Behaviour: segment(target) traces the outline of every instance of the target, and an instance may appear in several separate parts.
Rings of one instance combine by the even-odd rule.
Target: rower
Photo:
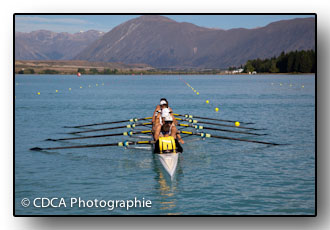
[[[172,153],[183,152],[183,150],[180,144],[180,143],[184,143],[180,136],[179,138],[180,142],[173,136],[178,136],[176,128],[171,124],[173,123],[169,121],[165,121],[167,122],[162,126],[161,131],[162,136],[158,137],[156,134],[157,138],[155,145],[155,149],[154,152],[159,154],[166,153]]]
[[[164,109],[162,113],[161,123],[156,126],[155,125],[154,134],[154,140],[156,141],[161,137],[167,136],[165,135],[171,136],[175,139],[176,139],[182,144],[184,144],[184,142],[179,133],[173,121],[176,121],[173,119],[173,115],[170,114],[168,110],[169,109]]]
[[[152,121],[153,125],[155,121],[158,114],[161,113],[162,108],[169,108],[170,112],[172,112],[172,109],[168,106],[168,102],[166,98],[161,98],[160,101],[159,105],[157,105],[155,110],[153,114]]]
[[[153,124],[152,129],[152,131],[154,134],[157,129],[161,130],[160,129],[161,127],[164,123],[164,118],[167,117],[172,117],[173,124],[176,125],[177,125],[177,121],[173,115],[172,115],[170,111],[167,107],[167,105],[162,105],[163,107],[160,113],[158,113]]]

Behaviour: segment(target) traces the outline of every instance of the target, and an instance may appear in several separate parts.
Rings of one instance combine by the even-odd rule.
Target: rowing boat
[[[183,151],[182,147],[178,141],[176,141],[177,151],[176,153],[160,153],[156,151],[156,144],[153,140],[153,142],[151,146],[152,153],[156,155],[166,172],[170,175],[171,179],[173,178],[177,167],[179,156]],[[152,139],[151,133],[146,133],[147,135],[134,136],[134,138],[143,139]],[[135,149],[150,149],[150,147],[134,146],[129,146],[126,148]]]
[[[165,153],[159,154],[161,153],[155,153],[154,148],[155,150],[155,146],[153,144],[153,153],[158,155],[157,156],[157,157],[161,163],[163,167],[169,175],[170,175],[172,179],[174,175],[176,170],[178,161],[179,155],[181,152],[173,153]]]
[[[164,154],[158,154],[158,157],[160,161],[164,168],[171,177],[171,178],[173,177],[176,170],[178,159],[178,157],[180,153],[168,153]]]

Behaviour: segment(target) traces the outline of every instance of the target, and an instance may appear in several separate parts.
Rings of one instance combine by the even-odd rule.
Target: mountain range
[[[49,31],[39,31],[28,33],[16,33],[15,44],[15,58],[25,60],[69,59],[108,62],[121,62],[129,64],[136,63],[144,63],[157,68],[226,68],[230,66],[238,66],[250,59],[261,58],[266,58],[279,55],[283,51],[304,50],[315,49],[315,18],[300,18],[275,22],[271,23],[264,27],[249,29],[240,28],[227,30],[207,28],[184,22],[180,23],[163,16],[151,15],[144,15],[121,24],[104,34],[97,31],[90,31],[74,34],[60,33],[56,34]]]
[[[90,30],[85,32],[81,32],[72,34],[63,32],[62,33],[58,33],[46,30],[40,30],[27,33],[15,32],[15,60],[68,60],[72,59],[80,52],[93,42],[102,36],[104,32],[94,30]]]

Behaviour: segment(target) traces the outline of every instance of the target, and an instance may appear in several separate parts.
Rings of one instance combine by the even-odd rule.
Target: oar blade
[[[35,148],[30,148],[31,151],[42,151],[44,149],[37,147],[33,147]]]

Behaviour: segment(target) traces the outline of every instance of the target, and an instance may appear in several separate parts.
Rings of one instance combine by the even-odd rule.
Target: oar
[[[218,126],[228,127],[244,129],[253,130],[266,130],[264,129],[259,129],[247,127],[231,125],[222,124],[209,122],[204,121],[200,121],[191,119],[187,119],[175,118],[177,120],[187,121],[187,122],[196,124],[197,123],[204,124],[208,124]]]
[[[219,121],[224,122],[228,122],[233,123],[238,122],[233,120],[228,120],[220,119],[212,118],[197,116],[186,114],[185,115],[179,114],[175,114],[173,113],[174,116],[179,116],[189,118],[196,118],[208,120]],[[240,121],[241,124],[248,124],[246,125],[252,124],[256,124],[252,122],[242,122]]]
[[[140,120],[148,120],[153,118],[151,117],[147,117],[143,118],[134,118],[126,120],[117,121],[109,122],[97,123],[84,125],[72,126],[64,126],[64,128],[78,128],[94,126],[109,124],[123,123],[126,122],[136,122]]]
[[[135,134],[151,133],[151,130],[146,130],[144,131],[134,132],[132,131],[121,133],[106,134],[102,135],[87,136],[81,137],[66,138],[54,139],[47,139],[44,141],[57,141],[74,140],[81,139],[98,138],[104,137],[117,136],[122,136],[120,135],[127,136],[131,136]]]
[[[259,136],[260,136],[269,135],[267,134],[261,134],[248,132],[232,130],[222,129],[210,127],[201,126],[201,125],[184,124],[178,124],[178,126],[189,127],[191,127],[197,129],[204,129],[218,131],[228,132],[244,134]]]
[[[85,131],[70,132],[66,134],[78,134],[82,133],[95,132],[109,130],[115,129],[130,128],[135,128],[137,126],[142,126],[149,125],[153,124],[150,122],[146,122],[148,123],[131,124],[123,126],[113,127],[99,129],[83,130]]]
[[[211,138],[209,137],[221,139],[233,140],[247,142],[262,144],[269,145],[282,145],[284,144],[280,144],[267,142],[252,140],[237,138],[223,136],[213,135],[205,133],[196,133],[185,131],[181,131],[181,133],[186,134],[202,136],[200,137],[204,138],[206,137]]]
[[[105,144],[101,144],[83,145],[73,146],[55,147],[45,148],[35,147],[30,149],[30,150],[35,151],[52,150],[65,149],[82,148],[102,147],[113,146],[124,146],[126,147],[130,145],[145,144],[152,144],[156,142],[152,141],[139,141],[137,142],[126,141],[122,142],[112,143]]]

